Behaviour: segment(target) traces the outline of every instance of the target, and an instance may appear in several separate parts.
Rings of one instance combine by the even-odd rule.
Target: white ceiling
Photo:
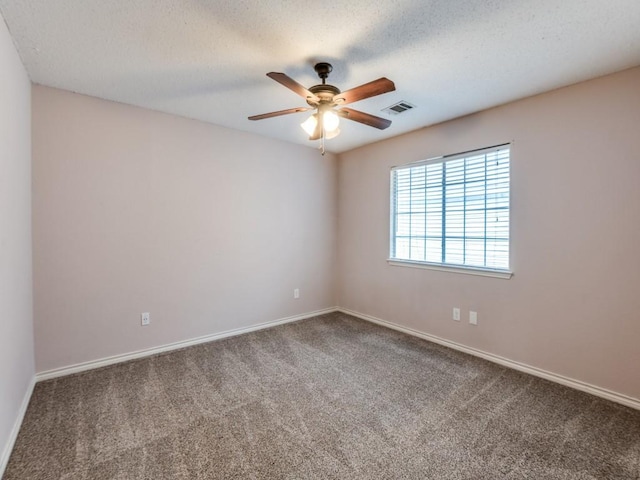
[[[328,151],[339,152],[541,92],[635,66],[640,64],[640,0],[351,0],[347,2],[313,2],[306,0],[0,0],[0,8],[30,77],[36,83],[188,117],[313,147],[299,125],[309,114],[301,113],[253,122],[247,116],[306,105],[303,99],[264,75],[270,71],[284,72],[307,87],[319,83],[312,66],[318,61],[328,61],[335,67],[328,82],[346,90],[385,75],[396,83],[396,91],[350,105],[359,110],[393,120],[391,127],[382,131],[343,119],[340,136],[327,142]],[[418,107],[401,115],[390,117],[380,110],[403,99]]]

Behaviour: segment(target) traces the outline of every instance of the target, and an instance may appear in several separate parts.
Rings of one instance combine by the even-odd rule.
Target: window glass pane
[[[426,217],[424,213],[416,213],[411,216],[411,237],[417,237],[424,238],[425,235]]]
[[[508,268],[508,253],[509,251],[508,240],[496,240],[489,243],[488,241],[486,255],[487,253],[487,263],[492,265],[495,268]]]
[[[466,213],[465,222],[465,236],[468,238],[478,238],[482,239],[485,234],[485,212],[480,210],[474,210]]]
[[[403,237],[397,237],[396,240],[396,258],[405,259],[410,259],[410,242],[409,238]]]
[[[476,266],[484,266],[484,239],[465,239],[465,265]]]
[[[427,249],[426,256],[425,260],[429,262],[440,263],[443,261],[442,256],[442,238],[428,238],[426,244]]]
[[[417,239],[419,238],[411,238],[411,260],[424,261],[425,259],[425,241],[423,238]]]
[[[428,211],[426,218],[426,235],[433,237],[442,237],[442,210],[440,209],[436,211]]]
[[[463,251],[464,253],[464,244],[462,239],[450,238],[446,240],[445,263],[458,264],[463,264],[464,262]]]
[[[445,216],[445,233],[447,237],[462,237],[464,233],[464,211],[461,209],[455,210],[447,209]]]
[[[401,236],[409,236],[411,231],[411,215],[408,213],[404,213],[397,216],[396,231],[396,235]]]
[[[397,213],[407,213],[411,211],[410,191],[407,190],[403,191],[399,191],[397,195]]]
[[[445,163],[445,167],[446,181],[447,184],[453,184],[460,183],[464,181],[464,159],[457,160],[452,160]]]

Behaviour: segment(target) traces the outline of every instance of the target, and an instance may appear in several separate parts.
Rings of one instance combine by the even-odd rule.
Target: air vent
[[[390,115],[397,115],[407,111],[411,109],[415,108],[415,106],[405,101],[402,101],[397,103],[386,108],[382,109],[382,111],[387,113]]]

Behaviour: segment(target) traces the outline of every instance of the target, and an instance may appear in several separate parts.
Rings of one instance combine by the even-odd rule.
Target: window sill
[[[419,262],[407,260],[393,259],[388,259],[387,261],[390,266],[395,266],[425,269],[472,275],[505,279],[509,279],[513,276],[513,272],[506,270],[497,270],[473,267],[467,267],[433,263]]]

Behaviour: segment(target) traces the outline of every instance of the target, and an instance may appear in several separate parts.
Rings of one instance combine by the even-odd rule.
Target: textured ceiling
[[[0,0],[0,7],[32,82],[197,119],[313,147],[299,125],[309,114],[301,113],[253,122],[246,120],[251,115],[306,105],[294,93],[265,76],[268,71],[284,72],[307,87],[319,83],[312,66],[317,61],[329,61],[335,66],[328,82],[345,90],[385,75],[395,82],[397,91],[350,105],[360,110],[394,120],[390,128],[382,131],[343,119],[340,136],[327,142],[329,151],[339,152],[531,95],[640,64],[640,0],[355,0],[325,3],[302,0],[222,0]],[[380,110],[402,99],[418,107],[401,115],[390,117]]]

